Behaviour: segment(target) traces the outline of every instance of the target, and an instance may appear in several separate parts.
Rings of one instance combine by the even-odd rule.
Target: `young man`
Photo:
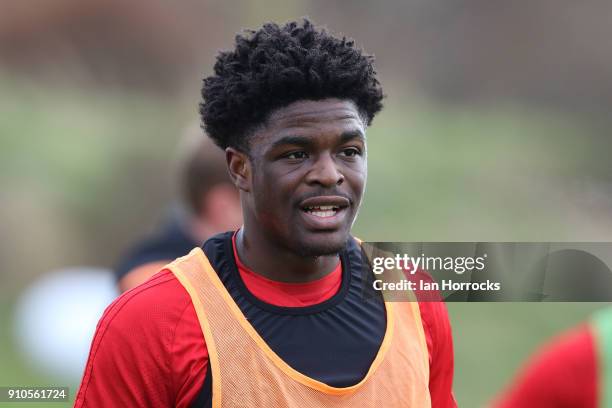
[[[201,114],[208,133],[225,152],[230,176],[240,192],[244,224],[237,232],[218,235],[173,263],[144,284],[122,295],[105,313],[100,321],[75,406],[223,407],[456,407],[452,394],[453,359],[452,340],[446,311],[443,303],[384,303],[380,296],[367,302],[363,296],[363,268],[368,266],[359,245],[349,234],[364,193],[367,172],[365,130],[381,107],[382,93],[370,56],[365,55],[349,40],[336,38],[307,21],[279,26],[273,23],[236,38],[235,50],[219,54],[214,75],[204,80]]]

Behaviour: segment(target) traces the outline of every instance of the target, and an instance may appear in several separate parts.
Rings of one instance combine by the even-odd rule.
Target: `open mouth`
[[[327,218],[335,216],[340,209],[340,206],[330,205],[322,205],[320,206],[310,206],[303,208],[303,211],[314,216],[323,218]]]
[[[339,229],[345,224],[350,212],[346,210],[350,207],[351,202],[348,198],[341,196],[316,196],[303,200],[300,204],[300,209],[304,217],[305,224],[309,229],[319,231],[330,231]]]

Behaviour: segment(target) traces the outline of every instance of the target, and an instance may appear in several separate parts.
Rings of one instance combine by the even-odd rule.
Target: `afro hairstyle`
[[[267,23],[257,31],[249,30],[236,36],[234,50],[222,52],[218,55],[214,68],[214,74],[204,79],[201,92],[203,100],[200,104],[199,109],[204,129],[217,145],[224,149],[230,146],[245,152],[249,151],[248,138],[251,132],[264,123],[274,110],[300,100],[319,100],[327,98],[338,98],[352,101],[367,125],[370,125],[375,115],[382,107],[383,92],[373,66],[374,58],[355,46],[354,41],[344,37],[340,39],[317,27],[306,18],[301,22],[289,22],[282,26],[272,23]]]

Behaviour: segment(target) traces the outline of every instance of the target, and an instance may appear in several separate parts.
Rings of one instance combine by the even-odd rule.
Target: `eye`
[[[361,155],[361,151],[359,149],[352,147],[350,148],[346,148],[342,150],[341,154],[344,156],[349,157],[353,157],[359,155]]]
[[[306,152],[302,151],[294,151],[296,152],[291,152],[285,155],[284,157],[288,159],[297,160],[306,159],[308,156]]]

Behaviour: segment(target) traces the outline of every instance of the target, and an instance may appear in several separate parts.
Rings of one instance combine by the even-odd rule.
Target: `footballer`
[[[337,36],[305,20],[281,25],[270,23],[237,36],[233,49],[218,54],[213,74],[204,79],[200,112],[205,131],[224,152],[229,175],[239,191],[244,223],[238,230],[216,235],[186,256],[173,261],[145,283],[123,294],[106,310],[98,326],[76,401],[76,407],[387,407],[456,407],[452,392],[453,352],[451,331],[445,306],[439,302],[386,302],[379,296],[369,301],[363,298],[364,267],[369,267],[358,242],[350,233],[363,197],[367,175],[366,130],[382,107],[383,92],[370,56],[358,48],[352,40]]]

